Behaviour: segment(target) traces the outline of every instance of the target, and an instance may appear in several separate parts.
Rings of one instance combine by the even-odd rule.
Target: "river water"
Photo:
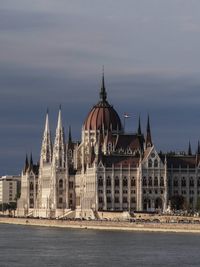
[[[51,266],[55,267],[92,266],[147,266],[200,266],[200,234],[149,233],[139,232],[106,231],[88,230],[82,230],[25,226],[0,224],[0,267],[22,267],[36,267]]]

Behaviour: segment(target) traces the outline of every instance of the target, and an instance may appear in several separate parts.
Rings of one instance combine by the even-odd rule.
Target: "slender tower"
[[[151,136],[150,121],[149,115],[148,114],[147,127],[146,140],[145,139],[146,143],[146,150],[148,147],[152,147],[153,145]]]
[[[52,147],[50,131],[49,124],[49,117],[48,112],[47,110],[45,125],[44,131],[42,144],[40,156],[40,166],[41,166],[45,163],[50,163],[52,160]]]
[[[45,214],[41,214],[41,216],[46,216],[47,212],[47,210],[49,210],[50,187],[51,176],[51,172],[52,152],[52,146],[50,130],[49,123],[49,116],[48,111],[47,109],[45,124],[42,143],[40,157],[39,180],[38,178],[38,190],[37,207],[40,209],[46,209]]]
[[[56,209],[62,209],[66,208],[68,199],[67,200],[66,193],[66,187],[68,187],[67,177],[66,162],[66,146],[65,142],[64,129],[62,124],[61,107],[59,109],[58,120],[57,124],[56,133],[53,149],[52,165],[51,182],[51,208],[57,213]],[[59,214],[55,213],[57,217]]]

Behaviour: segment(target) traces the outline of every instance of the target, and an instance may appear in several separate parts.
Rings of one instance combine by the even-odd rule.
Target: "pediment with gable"
[[[142,165],[146,167],[147,168],[164,168],[164,165],[154,146],[149,148],[145,151],[144,156],[144,157],[142,161]]]

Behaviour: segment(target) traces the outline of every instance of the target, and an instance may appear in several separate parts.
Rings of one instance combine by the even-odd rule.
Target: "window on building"
[[[123,185],[125,188],[128,184],[128,181],[126,177],[124,177],[123,180]]]
[[[115,197],[115,203],[119,203],[119,197]]]
[[[63,180],[61,178],[59,181],[59,188],[62,189],[63,187]]]
[[[103,198],[101,197],[99,197],[99,203],[103,203]]]
[[[186,181],[185,177],[182,177],[181,184],[182,187],[186,187]]]
[[[149,177],[148,184],[150,186],[152,186],[152,177]]]
[[[147,186],[147,181],[146,177],[143,177],[142,184],[143,186]]]
[[[98,186],[103,186],[103,178],[100,176],[98,180]]]
[[[158,186],[158,177],[154,177],[154,186]]]
[[[164,185],[164,178],[162,176],[160,179],[160,186],[163,187]]]
[[[30,182],[30,190],[31,192],[34,188],[33,182]]]
[[[123,203],[127,203],[127,197],[123,197]]]
[[[73,189],[74,184],[71,180],[69,183],[69,189]]]
[[[106,185],[107,187],[111,186],[111,179],[109,175],[106,180]]]
[[[148,167],[151,168],[152,166],[152,160],[150,158],[148,161]]]
[[[197,184],[197,186],[200,186],[200,177],[198,177]]]
[[[135,179],[136,178],[132,177],[131,182],[131,186],[134,187],[135,187],[136,184]]]
[[[136,203],[136,201],[135,197],[131,197],[131,203]]]
[[[175,188],[176,187],[178,186],[178,178],[176,176],[174,179],[174,184],[173,182]]]
[[[111,203],[111,197],[107,197],[107,203]]]
[[[117,175],[115,178],[115,187],[119,186],[119,179]]]
[[[190,182],[189,183],[190,187],[194,187],[194,181],[193,177],[190,177]]]
[[[157,168],[158,166],[158,160],[156,158],[154,161],[154,167]]]
[[[59,199],[59,204],[62,204],[63,200],[61,196]]]

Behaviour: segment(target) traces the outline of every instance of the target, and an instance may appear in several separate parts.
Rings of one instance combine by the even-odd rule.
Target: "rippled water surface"
[[[9,225],[0,224],[0,267],[22,266],[27,267],[53,266],[57,267],[64,266],[102,266],[158,266],[200,266],[200,234],[194,234],[151,233],[129,232],[107,231],[83,230],[73,230],[67,229]]]

